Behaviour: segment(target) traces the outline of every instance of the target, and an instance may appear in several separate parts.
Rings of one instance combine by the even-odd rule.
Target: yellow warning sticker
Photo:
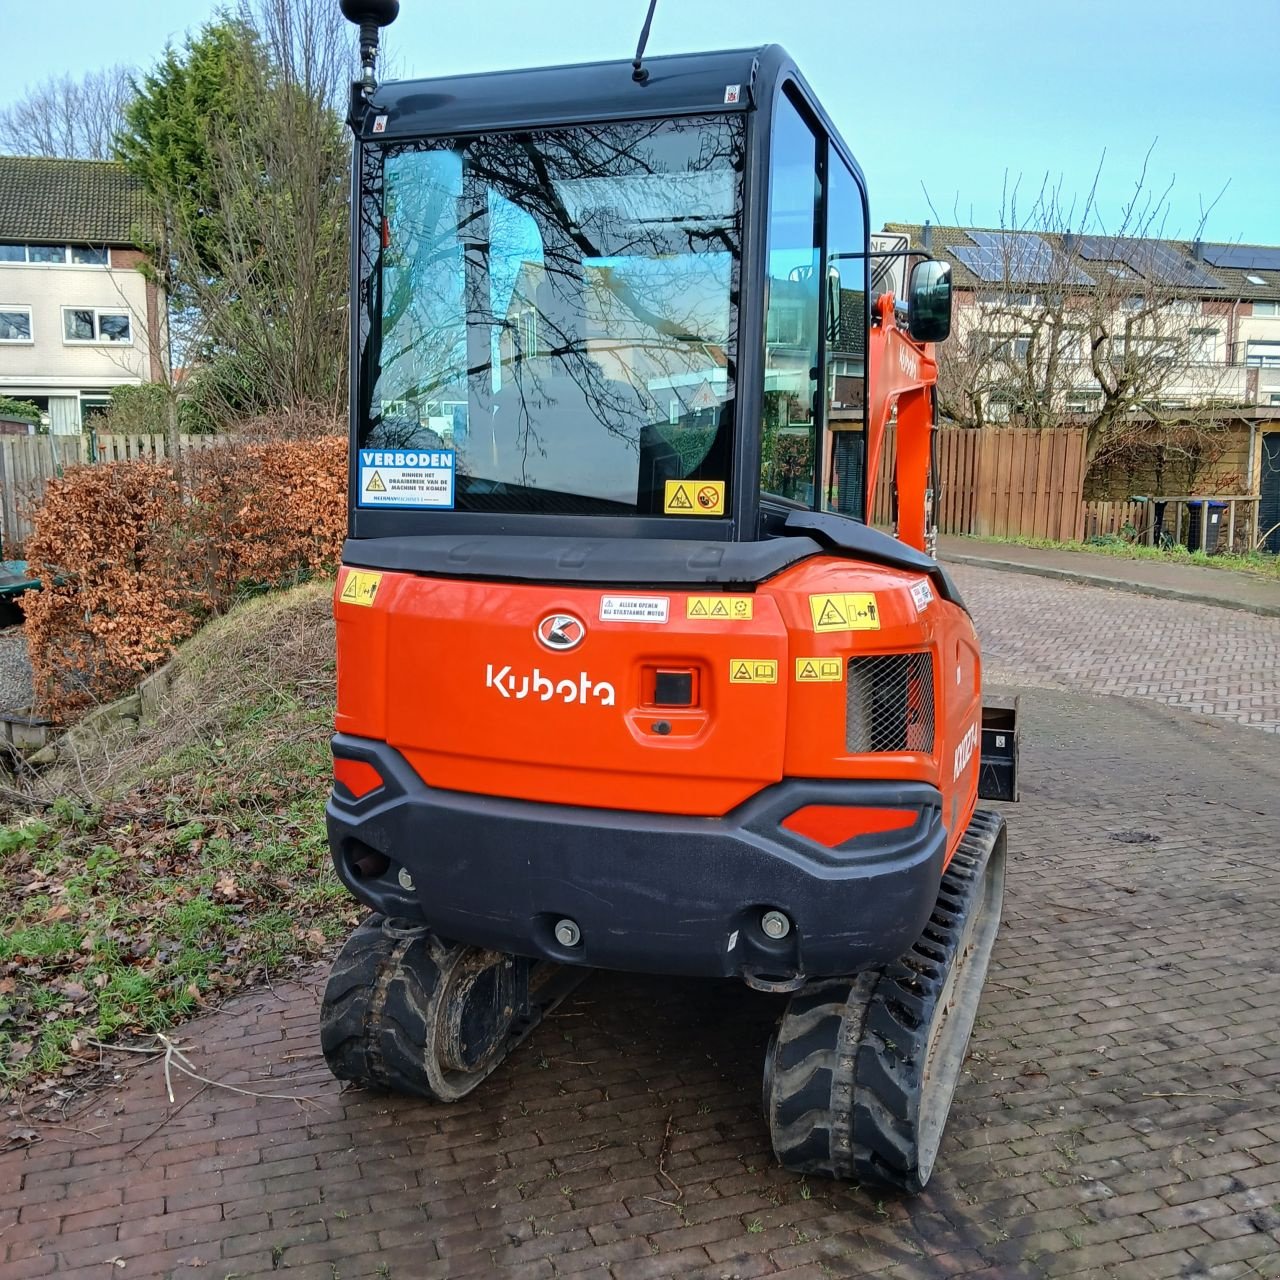
[[[341,603],[365,607],[372,607],[383,575],[379,573],[357,571],[353,570],[347,572],[339,597]]]
[[[709,596],[691,596],[686,599],[686,618],[695,620],[750,621],[753,617],[753,599],[749,597]]]
[[[798,682],[839,682],[842,678],[842,662],[839,658],[811,657],[800,657],[795,659],[795,677]]]
[[[776,660],[740,659],[730,659],[730,682],[737,683],[776,684],[778,676],[778,664]]]
[[[718,516],[724,515],[726,486],[724,481],[687,480],[679,481],[667,480],[664,485],[664,514]]]
[[[365,493],[387,493],[387,488],[379,472],[375,470],[370,477],[365,487]]]
[[[873,630],[881,629],[876,595],[872,593],[840,593],[836,594],[810,595],[809,601],[814,632],[827,632]]]

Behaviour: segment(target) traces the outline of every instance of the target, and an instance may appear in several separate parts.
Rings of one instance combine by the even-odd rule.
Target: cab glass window
[[[864,520],[866,359],[867,337],[867,241],[863,197],[856,179],[833,148],[830,154],[827,209],[826,328],[824,388],[828,439],[824,455],[823,507],[828,510]]]
[[[821,176],[818,140],[789,95],[779,100],[773,128],[770,166],[763,430],[761,446],[761,489],[763,497],[780,499],[808,507],[814,503],[819,424],[816,420],[821,280]]]

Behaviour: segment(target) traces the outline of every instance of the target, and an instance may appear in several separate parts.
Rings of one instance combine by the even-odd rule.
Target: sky
[[[1047,177],[1068,195],[1087,192],[1101,163],[1099,205],[1105,230],[1115,228],[1149,151],[1148,181],[1158,197],[1168,186],[1168,235],[1194,236],[1207,208],[1206,239],[1280,244],[1280,84],[1274,72],[1280,44],[1280,0],[1236,0],[1228,5],[1196,0],[918,0],[911,6],[850,0],[659,0],[648,50],[658,54],[779,42],[791,53],[858,158],[867,178],[873,228],[889,220],[1001,226],[1006,190],[1018,185],[1023,206]],[[397,79],[632,56],[647,0],[404,0],[389,42]],[[172,41],[211,18],[214,0],[116,0],[106,18],[100,0],[0,0],[7,50],[5,83],[16,97],[22,84],[121,62],[145,67]]]

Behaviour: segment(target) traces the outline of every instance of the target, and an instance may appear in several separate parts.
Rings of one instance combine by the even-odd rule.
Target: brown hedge
[[[346,528],[346,440],[327,435],[319,438],[225,445],[185,455],[179,480],[167,464],[124,462],[74,468],[48,486],[27,545],[28,562],[44,584],[27,602],[27,635],[39,708],[59,721],[129,690],[143,673],[166,660],[178,643],[245,592],[292,583],[336,566]]]

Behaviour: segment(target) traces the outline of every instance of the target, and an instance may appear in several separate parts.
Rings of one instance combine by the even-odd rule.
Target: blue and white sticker
[[[455,450],[360,450],[359,455],[358,480],[358,504],[364,507],[451,509],[455,506]]]

